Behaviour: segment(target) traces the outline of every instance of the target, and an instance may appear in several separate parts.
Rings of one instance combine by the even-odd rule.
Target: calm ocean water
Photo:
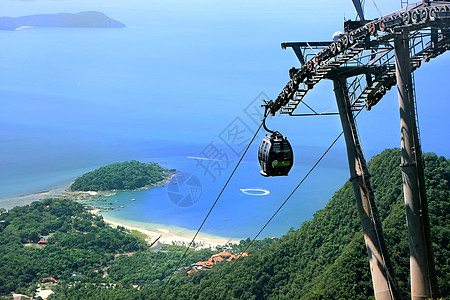
[[[122,29],[29,29],[13,32],[1,32],[0,64],[2,72],[0,124],[0,200],[12,197],[51,189],[99,166],[134,159],[146,162],[160,162],[162,166],[195,175],[201,185],[195,203],[187,208],[175,205],[168,196],[168,186],[135,192],[122,192],[108,200],[117,210],[106,212],[111,218],[172,225],[195,230],[214,201],[260,121],[262,98],[270,98],[286,79],[275,71],[269,76],[259,76],[265,71],[280,68],[279,64],[291,65],[292,61],[279,53],[278,36],[266,27],[264,39],[257,33],[246,40],[211,20],[211,27],[195,19],[186,27],[186,19],[149,19],[142,15],[134,19],[124,15],[122,19],[129,27]],[[231,237],[244,238],[254,235],[275,210],[339,132],[338,120],[314,121],[307,126],[332,125],[327,140],[298,133],[287,118],[277,118],[268,122],[289,137],[296,150],[296,164],[289,177],[269,179],[260,176],[256,155],[257,147],[263,136],[261,132],[204,227],[204,232]],[[334,158],[324,162],[290,201],[262,236],[280,235],[312,217],[313,212],[322,207],[348,177],[341,145],[331,154]],[[244,194],[240,189],[262,189],[271,193],[263,196]],[[255,55],[241,49],[251,44],[265,50]],[[263,22],[259,20],[249,26],[255,31]],[[180,185],[180,194],[189,192],[188,187]],[[186,157],[213,158],[217,161],[199,160]],[[221,39],[214,37],[220,31]]]
[[[250,2],[239,11],[229,2],[211,4],[161,3],[155,8],[146,1],[136,1],[131,8],[127,3],[104,1],[68,1],[61,2],[10,2],[12,16],[59,10],[64,11],[100,10],[128,25],[122,29],[95,29],[33,28],[12,32],[0,31],[0,74],[0,203],[12,197],[52,189],[102,165],[134,159],[145,162],[161,162],[162,166],[194,175],[202,185],[194,184],[197,194],[196,202],[187,208],[173,204],[173,185],[136,192],[122,192],[108,200],[116,209],[107,213],[111,218],[178,226],[196,230],[214,201],[260,121],[262,98],[275,98],[288,79],[288,70],[297,64],[294,54],[281,51],[279,45],[281,41],[327,39],[335,30],[313,25],[314,31],[304,30],[299,38],[299,27],[295,25],[302,4],[292,1],[282,7],[274,3]],[[260,174],[255,152],[264,133],[259,135],[204,227],[205,233],[246,239],[256,233],[340,132],[340,121],[336,118],[292,118],[278,117],[268,121],[268,127],[278,130],[288,137],[294,147],[295,165],[289,177],[264,179]],[[262,236],[278,236],[310,219],[348,178],[347,161],[342,140],[336,146],[281,211]],[[371,113],[361,115],[361,131],[368,159],[386,148],[399,146],[398,104],[394,90]],[[310,92],[311,103],[317,111],[326,111],[335,107],[331,84],[325,82]],[[421,121],[425,151],[436,151],[434,140],[445,140],[434,125]],[[431,114],[435,123],[449,122],[443,113],[419,108],[420,112]],[[342,25],[342,18],[332,18],[332,10],[328,10],[330,22],[326,26],[337,28]],[[245,194],[240,189],[258,189],[271,193],[257,196]],[[439,89],[431,89],[436,95],[427,100],[433,108],[441,93]],[[437,143],[440,156],[449,152],[445,143]],[[180,184],[180,194],[191,192],[188,185]],[[196,160],[188,157],[212,158],[217,160]],[[428,79],[416,77],[420,83]]]
[[[107,197],[105,201],[91,203],[95,205],[114,207],[114,210],[106,210],[101,213],[111,219],[141,223],[145,222],[170,225],[194,230],[198,228],[224,185],[236,162],[231,163],[220,175],[212,169],[206,169],[208,162],[185,158],[191,153],[186,151],[185,155],[160,158],[166,160],[161,166],[179,169],[181,177],[174,179],[168,184],[163,187],[156,187],[148,190],[119,192],[116,196]],[[314,154],[307,154],[309,161],[302,161],[301,155],[298,155],[299,161],[288,177],[272,178],[264,178],[259,173],[259,166],[256,160],[256,150],[254,146],[247,159],[243,161],[201,231],[210,234],[233,238],[253,237],[278,208],[293,189],[308,171],[311,166]],[[313,214],[317,209],[322,208],[333,194],[346,180],[346,168],[332,162],[338,156],[334,153],[324,160],[322,165],[303,184],[262,234],[261,237],[272,236],[280,236],[288,231],[292,227],[298,228],[301,222],[311,219]],[[180,204],[173,194],[178,194],[183,197],[187,195],[192,195],[193,201],[186,204]],[[185,178],[193,182],[182,182]],[[226,167],[227,163],[221,162],[222,166]],[[328,163],[332,167],[325,167]]]

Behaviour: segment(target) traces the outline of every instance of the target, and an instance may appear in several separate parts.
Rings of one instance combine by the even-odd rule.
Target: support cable
[[[308,108],[315,114],[317,115],[318,113],[307,104],[303,101],[301,103],[303,104]]]
[[[372,0],[374,5],[376,8],[382,19],[384,17],[381,11],[377,5],[375,1],[376,0]]]
[[[317,166],[326,155],[336,143],[343,134],[343,130],[335,139],[314,165],[311,168],[308,172],[294,189],[280,206],[260,230],[251,241],[249,245],[245,248],[243,252],[246,252],[263,231],[269,224],[283,207],[292,196],[307,178]],[[217,287],[218,284],[221,280],[223,278],[228,274],[237,262],[239,259],[233,261],[233,263],[220,278],[216,282],[215,287],[214,285],[213,290]],[[357,113],[359,114],[361,110]]]
[[[229,177],[210,209],[195,234],[176,266],[172,272],[169,278],[163,287],[157,298],[157,299],[161,299],[161,297],[172,278],[174,273],[179,267],[184,258],[186,257],[187,253],[193,244],[196,238],[209,216],[220,198],[231,179],[238,167],[242,161],[251,145],[258,134],[260,130],[264,123],[261,123],[247,147]],[[264,120],[267,116],[265,113]]]

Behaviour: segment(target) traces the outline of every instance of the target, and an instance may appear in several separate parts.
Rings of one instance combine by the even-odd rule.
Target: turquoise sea
[[[29,28],[17,31],[0,31],[0,206],[11,206],[9,199],[16,196],[52,189],[102,165],[134,159],[144,162],[160,162],[162,166],[196,176],[196,199],[191,206],[184,207],[173,204],[173,186],[158,187],[143,191],[121,192],[107,200],[117,209],[104,213],[112,219],[172,225],[194,230],[198,227],[220,191],[260,121],[262,99],[275,98],[288,80],[288,69],[299,65],[293,53],[280,50],[280,42],[300,40],[327,40],[337,28],[342,27],[342,17],[333,15],[335,10],[320,11],[328,21],[326,26],[317,20],[310,20],[309,27],[300,27],[299,10],[307,17],[318,13],[317,7],[308,7],[297,1],[288,1],[282,5],[270,2],[250,1],[236,9],[236,3],[200,1],[188,4],[181,1],[169,1],[162,3],[143,1],[124,1],[11,1],[3,7],[2,14],[16,16],[38,13],[71,12],[98,10],[126,24],[126,29]],[[318,118],[293,118],[278,116],[268,121],[268,125],[287,136],[294,148],[296,164],[287,178],[262,178],[255,153],[264,133],[261,132],[204,226],[204,232],[216,235],[239,238],[252,237],[270,217],[339,133],[341,124],[336,117]],[[341,139],[261,236],[278,236],[312,218],[313,213],[324,206],[332,195],[348,178],[346,153]],[[448,54],[416,77],[418,97],[429,96],[418,108],[425,121],[421,121],[422,139],[425,150],[449,156],[446,134],[449,122],[444,110],[432,110],[443,95],[448,98],[445,84],[437,85],[425,92],[421,87],[432,81],[446,80],[432,75],[448,71]],[[398,102],[394,88],[372,111],[359,116],[362,140],[368,158],[386,149],[399,146]],[[331,84],[324,81],[310,92],[308,103],[318,111],[327,111],[336,107]],[[240,189],[257,189],[269,195],[251,195],[243,193]],[[337,9],[352,10],[350,1],[345,7],[329,2]],[[179,194],[190,193],[189,186],[181,184]]]
[[[132,223],[143,223],[147,222],[174,226],[194,230],[198,228],[217,197],[232,170],[232,166],[214,181],[210,174],[205,174],[205,170],[198,165],[199,161],[181,156],[176,157],[165,157],[167,162],[160,165],[170,168],[176,168],[181,171],[175,186],[174,180],[162,187],[155,187],[148,190],[119,192],[115,195],[106,198],[105,202],[92,202],[92,205],[114,207],[114,210],[105,210],[101,213],[108,219],[123,221],[127,220]],[[278,208],[296,185],[307,172],[307,166],[299,162],[288,177],[272,178],[265,178],[260,175],[254,148],[248,159],[242,162],[202,229],[203,233],[232,238],[240,238],[253,237]],[[346,178],[345,164],[343,169],[338,166],[318,168],[289,201],[263,233],[261,237],[271,236],[281,236],[292,227],[298,228],[302,221],[311,219],[313,213],[324,206],[335,190],[345,182]],[[194,201],[183,204],[173,197],[173,193],[183,196],[192,195]],[[183,183],[183,179],[192,180],[192,176],[199,181]],[[331,163],[331,157],[323,161],[324,165]]]

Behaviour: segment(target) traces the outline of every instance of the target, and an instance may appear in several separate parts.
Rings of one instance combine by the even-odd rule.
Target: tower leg
[[[370,183],[370,176],[367,169],[365,160],[361,149],[352,111],[350,106],[346,84],[346,80],[342,78],[337,78],[333,80],[334,84],[334,90],[346,143],[350,173],[364,235],[366,246],[368,253],[375,297],[377,300],[386,299],[400,299],[397,286],[386,247],[372,189]]]
[[[401,127],[401,144],[402,156],[401,161],[403,185],[409,241],[410,255],[411,296],[414,300],[418,299],[439,298],[439,291],[432,252],[431,245],[430,228],[426,196],[423,165],[422,154],[416,124],[412,84],[408,33],[404,32],[394,39],[396,66],[396,73],[400,111]]]

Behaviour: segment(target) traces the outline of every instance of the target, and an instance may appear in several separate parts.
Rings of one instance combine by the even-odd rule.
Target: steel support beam
[[[366,246],[368,253],[375,297],[377,300],[394,299],[400,298],[384,239],[372,189],[370,183],[370,176],[366,167],[366,163],[360,146],[359,139],[356,129],[353,115],[346,85],[346,79],[342,78],[337,78],[333,80],[334,84],[334,90],[346,143],[351,180],[355,194],[356,202],[363,230]]]
[[[411,294],[412,300],[427,299],[431,298],[435,299],[439,298],[439,291],[432,252],[431,246],[430,227],[426,196],[422,154],[418,136],[415,114],[415,107],[411,74],[411,69],[408,32],[404,31],[397,36],[394,40],[397,84],[400,111],[401,131],[401,146],[402,154],[401,161],[403,185],[409,241],[410,255]]]
[[[364,21],[365,20],[364,15],[363,9],[361,3],[361,1],[359,0],[352,0],[355,8],[359,17],[361,21]]]

